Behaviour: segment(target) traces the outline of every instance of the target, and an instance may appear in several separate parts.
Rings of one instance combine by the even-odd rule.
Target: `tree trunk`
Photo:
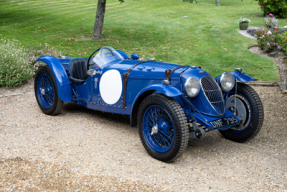
[[[216,0],[216,6],[220,6],[219,0]]]
[[[96,14],[96,18],[94,26],[93,36],[92,39],[95,40],[100,40],[101,38],[102,30],[104,21],[104,17],[106,4],[106,0],[102,1],[103,0],[98,0],[97,10]]]

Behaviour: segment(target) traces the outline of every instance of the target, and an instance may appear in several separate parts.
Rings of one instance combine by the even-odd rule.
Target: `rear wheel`
[[[260,98],[254,89],[248,85],[241,83],[237,83],[237,87],[234,88],[229,94],[226,100],[226,107],[232,112],[240,119],[241,123],[240,125],[231,128],[227,130],[220,130],[220,133],[226,138],[233,141],[240,142],[244,142],[249,140],[255,137],[259,132],[263,124],[264,116],[264,112],[263,105]]]
[[[37,102],[43,113],[50,115],[56,115],[60,113],[62,108],[63,102],[59,97],[58,94],[56,82],[54,76],[52,72],[48,66],[40,66],[36,73],[34,84],[34,89]]]
[[[178,103],[174,100],[161,95],[151,95],[144,100],[141,105],[138,114],[138,118],[139,132],[141,140],[147,152],[153,157],[158,160],[166,162],[170,162],[176,159],[182,155],[186,148],[188,144],[188,129],[185,116],[182,109]]]

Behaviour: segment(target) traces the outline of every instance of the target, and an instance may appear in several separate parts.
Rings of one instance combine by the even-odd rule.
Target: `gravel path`
[[[223,138],[216,131],[207,133],[205,138],[201,140],[191,140],[187,150],[181,158],[170,164],[160,162],[150,157],[143,148],[139,138],[137,129],[129,127],[129,118],[126,116],[110,114],[89,110],[75,104],[65,104],[62,114],[55,116],[44,115],[40,110],[36,102],[33,91],[33,86],[31,82],[15,90],[0,89],[0,95],[25,92],[21,95],[0,97],[0,191],[59,191],[193,191],[287,191],[287,97],[281,94],[278,87],[255,87],[264,104],[265,112],[265,119],[263,127],[259,135],[252,140],[244,144],[232,142]]]

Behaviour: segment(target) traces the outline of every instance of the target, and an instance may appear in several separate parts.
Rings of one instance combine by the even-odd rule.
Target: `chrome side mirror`
[[[89,76],[97,74],[95,73],[97,72],[93,69],[89,69],[87,72],[87,73]]]

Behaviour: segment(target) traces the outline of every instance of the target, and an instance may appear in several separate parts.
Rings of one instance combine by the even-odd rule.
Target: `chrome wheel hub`
[[[42,95],[45,95],[45,89],[41,88],[39,88]]]
[[[157,134],[158,132],[158,124],[156,124],[156,125],[152,127],[151,135]]]

